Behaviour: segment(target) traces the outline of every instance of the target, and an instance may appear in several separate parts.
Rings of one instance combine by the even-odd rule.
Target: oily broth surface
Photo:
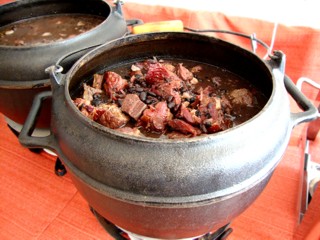
[[[93,15],[85,14],[57,14],[55,15],[51,15],[32,18],[15,22],[0,28],[0,45],[15,46],[33,46],[47,44],[72,38],[78,35],[88,31],[100,24],[105,20],[105,18]]]

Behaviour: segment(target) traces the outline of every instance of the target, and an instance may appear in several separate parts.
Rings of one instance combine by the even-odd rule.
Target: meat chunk
[[[77,98],[74,100],[73,101],[76,107],[80,110],[82,114],[90,119],[95,121],[103,114],[104,110],[101,110],[92,105],[87,102],[89,101],[87,101],[82,98]]]
[[[193,79],[193,77],[194,77],[192,72],[191,72],[180,63],[179,65],[178,63],[178,66],[177,73],[180,78],[185,81],[189,81]]]
[[[228,98],[224,95],[222,95],[220,100],[221,106],[224,110],[225,113],[230,114],[232,109],[232,106]]]
[[[165,66],[158,62],[154,63],[150,63],[148,67],[148,70],[145,77],[147,83],[152,85],[175,80],[181,80],[175,73],[168,70]]]
[[[149,66],[148,70],[145,77],[147,83],[153,85],[153,84],[162,83],[166,81],[167,78],[168,80],[170,75],[169,72],[162,64],[158,63],[151,63]]]
[[[205,119],[203,122],[203,127],[205,127],[208,134],[209,133],[213,133],[221,131],[227,129],[227,125],[221,115],[217,115],[219,116],[217,118],[213,118]]]
[[[92,87],[98,89],[102,89],[103,77],[103,75],[99,74],[94,74],[93,77],[94,78],[93,81]]]
[[[129,119],[129,117],[124,114],[119,107],[115,104],[101,104],[98,109],[101,111],[103,111],[103,113],[99,118],[97,121],[101,124],[107,127],[114,129],[120,128],[121,127],[128,123]]]
[[[189,109],[186,105],[185,103],[182,103],[179,112],[176,116],[183,119],[187,122],[193,125],[197,125],[201,123],[201,120],[199,116],[197,116],[197,110],[193,109]]]
[[[191,68],[191,70],[192,73],[197,73],[201,71],[202,70],[202,66],[198,65]]]
[[[74,103],[76,107],[78,107],[80,109],[85,105],[86,101],[82,98],[77,98],[73,100]]]
[[[179,119],[173,119],[168,122],[168,124],[171,128],[184,134],[191,134],[191,136],[196,136],[201,134],[201,131],[198,129],[197,129],[191,125],[184,121]]]
[[[217,108],[216,98],[210,96],[211,91],[210,88],[207,88],[202,91],[201,92],[199,96],[199,101],[200,103],[198,109],[202,120],[212,117],[212,118],[216,118],[217,114]]]
[[[253,96],[251,92],[247,89],[246,88],[242,88],[240,89],[236,89],[232,91],[229,95],[231,100],[233,104],[237,104],[251,106],[253,105]]]
[[[200,94],[198,97],[198,108],[196,112],[192,112],[194,113],[193,118],[196,119],[201,119],[199,124],[202,131],[208,133],[212,133],[224,130],[226,129],[227,124],[224,120],[224,115],[222,109],[222,102],[221,98],[211,96],[213,89],[212,87],[208,87],[200,90]]]
[[[123,79],[118,73],[107,71],[104,76],[105,78],[104,88],[109,97],[113,99],[116,99],[115,95],[120,92],[128,86],[128,84],[127,80]]]
[[[138,95],[134,94],[127,94],[122,103],[121,109],[122,111],[127,113],[130,116],[136,120],[140,117],[142,113],[147,107],[147,105],[143,102],[140,99]]]
[[[92,99],[93,101],[93,96],[94,94],[98,94],[102,93],[102,90],[101,89],[97,89],[89,86],[87,84],[83,84],[84,91],[83,94],[83,98],[85,101],[87,105],[91,104]]]
[[[175,105],[179,105],[181,102],[181,96],[179,92],[179,90],[182,86],[182,80],[178,79],[180,80],[174,80],[169,82],[165,82],[157,85],[157,87],[153,89],[153,92],[165,99],[168,99],[172,97],[175,104]]]
[[[79,109],[83,115],[94,121],[97,121],[104,112],[104,110],[99,109],[91,105],[87,105],[83,104],[82,106],[79,106]]]
[[[158,102],[154,107],[150,105],[150,108],[145,110],[142,115],[139,122],[139,125],[144,126],[145,130],[152,131],[161,133],[165,131],[168,121],[172,119],[172,114],[167,106],[166,102]]]
[[[164,62],[165,63],[161,63],[167,70],[171,72],[175,72],[175,68],[176,70],[175,66],[172,65],[172,64]]]

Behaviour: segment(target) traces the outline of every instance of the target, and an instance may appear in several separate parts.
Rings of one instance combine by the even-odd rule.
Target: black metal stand
[[[56,175],[62,177],[60,176],[64,176],[67,172],[66,168],[65,167],[62,163],[60,159],[57,156],[55,164],[55,168],[54,170]]]
[[[95,216],[104,229],[116,240],[130,240],[130,239],[127,234],[110,222],[103,217],[96,211],[90,206],[89,206],[91,211]],[[195,239],[196,240],[225,240],[232,233],[233,229],[229,227],[230,223],[220,228],[216,231],[213,233],[209,233],[199,238]]]

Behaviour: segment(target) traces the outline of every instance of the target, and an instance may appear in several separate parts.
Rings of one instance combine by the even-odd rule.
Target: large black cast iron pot
[[[143,236],[165,239],[174,239],[196,237],[215,230],[229,222],[247,208],[263,190],[286,149],[292,128],[297,124],[317,118],[317,110],[295,87],[293,83],[284,75],[285,56],[280,52],[276,52],[269,61],[264,62],[254,54],[233,44],[209,36],[185,33],[154,33],[150,34],[131,36],[111,42],[93,50],[77,61],[66,75],[59,73],[60,67],[51,66],[48,70],[51,76],[53,88],[52,96],[53,104],[51,126],[52,134],[44,138],[30,137],[39,107],[42,100],[51,97],[51,92],[41,93],[35,100],[33,108],[19,138],[21,143],[28,147],[44,147],[54,149],[65,164],[78,190],[93,208],[102,216],[121,228]],[[165,58],[185,59],[208,63],[228,70],[250,81],[263,91],[269,100],[262,110],[254,117],[241,125],[225,131],[210,135],[178,140],[143,138],[125,135],[98,124],[84,117],[74,105],[70,96],[79,85],[90,78],[93,73],[114,68],[125,63],[131,63],[154,56],[161,60]],[[291,114],[287,90],[305,111]]]
[[[34,96],[40,92],[50,90],[50,81],[47,74],[45,73],[45,69],[58,61],[58,59],[72,52],[83,51],[73,55],[73,59],[69,59],[69,61],[75,60],[84,54],[84,49],[92,47],[123,36],[127,33],[127,27],[126,22],[121,14],[121,6],[118,4],[115,8],[111,7],[108,3],[102,0],[21,0],[0,6],[0,27],[20,20],[49,15],[74,13],[89,14],[106,18],[103,22],[96,27],[89,31],[67,40],[42,45],[26,46],[4,46],[0,45],[0,112],[4,114],[12,123],[23,124],[30,110]],[[50,124],[50,102],[49,100],[38,122],[37,128],[49,128]]]

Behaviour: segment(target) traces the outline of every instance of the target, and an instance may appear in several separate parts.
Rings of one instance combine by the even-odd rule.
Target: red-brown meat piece
[[[205,126],[208,133],[213,133],[221,131],[226,129],[226,124],[225,124],[222,116],[221,115],[216,118],[210,118],[203,121],[204,126]]]
[[[201,119],[200,117],[196,115],[197,110],[193,109],[189,109],[186,105],[188,104],[182,103],[180,109],[179,114],[176,115],[177,117],[182,118],[187,122],[193,125],[197,125],[201,123]]]
[[[179,105],[181,102],[181,96],[179,92],[179,88],[180,90],[182,86],[182,80],[178,79],[175,80],[158,84],[155,88],[152,89],[153,92],[165,99],[169,99],[172,95],[175,105]]]
[[[168,80],[170,75],[169,72],[162,64],[157,62],[158,63],[153,63],[149,64],[147,73],[146,74],[145,78],[147,83],[152,85],[153,84],[162,83],[166,81],[167,78]]]
[[[175,73],[168,70],[169,69],[160,63],[158,62],[156,63],[150,63],[148,66],[148,70],[145,77],[147,83],[152,85],[175,80],[181,80]]]
[[[189,81],[193,79],[193,77],[194,77],[192,72],[191,72],[180,63],[179,65],[178,63],[178,66],[177,73],[179,77],[185,81]]]
[[[82,98],[77,98],[73,100],[73,101],[77,108],[78,107],[80,110],[86,103],[86,101]]]
[[[141,101],[137,94],[127,94],[122,103],[121,109],[122,111],[127,113],[130,116],[136,120],[140,117],[142,113],[147,107],[147,105]]]
[[[83,104],[82,106],[79,106],[79,108],[82,114],[90,119],[94,121],[97,121],[104,112],[104,110],[99,109],[91,105],[87,105]]]
[[[196,136],[201,134],[201,132],[200,130],[195,128],[191,125],[184,121],[179,119],[173,119],[168,122],[168,124],[171,128],[184,134],[191,134],[191,136]]]
[[[106,80],[104,84],[104,88],[106,92],[109,96],[110,98],[115,99],[115,94],[120,92],[128,86],[128,84],[127,80],[123,79],[120,75],[114,72],[109,72],[111,71],[107,72],[106,72],[104,76],[105,76],[105,80]]]
[[[142,115],[139,122],[139,125],[143,126],[146,130],[151,131],[157,132],[161,133],[165,131],[168,121],[172,119],[172,115],[168,107],[167,106],[166,102],[158,102],[154,107],[150,105],[150,108],[145,110]]]
[[[221,109],[221,99],[219,98],[210,96],[213,90],[213,88],[212,87],[208,87],[200,91],[200,94],[198,99],[199,103],[198,112],[201,119],[201,123],[202,128],[201,128],[204,132],[211,133],[217,132],[226,129],[226,123],[224,122],[224,118],[223,113]]]

